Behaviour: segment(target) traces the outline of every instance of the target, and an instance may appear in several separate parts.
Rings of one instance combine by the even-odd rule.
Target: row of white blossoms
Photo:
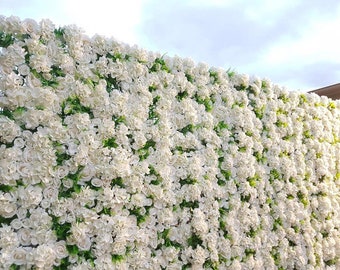
[[[286,91],[268,81],[248,77],[176,57],[171,58],[120,43],[100,36],[87,37],[75,26],[56,28],[48,19],[38,23],[13,17],[0,17],[0,126],[0,269],[161,269],[340,269],[340,102],[316,95]]]

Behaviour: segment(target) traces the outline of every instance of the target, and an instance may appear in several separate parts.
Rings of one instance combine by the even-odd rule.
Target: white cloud
[[[74,0],[72,1],[66,0],[59,1],[63,7],[63,11],[69,21],[76,24],[80,27],[86,30],[89,35],[100,34],[110,37],[112,36],[117,39],[127,43],[134,44],[138,42],[136,36],[135,29],[141,18],[142,7],[145,0],[121,0],[117,1],[99,0],[94,1],[92,0]]]
[[[39,21],[44,18],[49,18],[56,24],[60,26],[71,24],[75,24],[91,36],[97,33],[110,37],[113,37],[123,42],[133,44],[138,43],[136,31],[136,26],[140,23],[142,7],[148,0],[70,0],[49,1],[39,0],[14,1],[6,0],[1,0],[0,5],[1,13],[6,16],[14,15],[18,16],[22,19],[31,18]]]
[[[315,62],[328,60],[329,61],[340,61],[340,56],[339,52],[340,44],[340,34],[339,30],[340,24],[340,17],[324,21],[316,21],[307,28],[300,39],[283,41],[272,47],[266,55],[265,61],[271,64],[284,64],[293,63],[298,61],[302,61],[306,64]]]

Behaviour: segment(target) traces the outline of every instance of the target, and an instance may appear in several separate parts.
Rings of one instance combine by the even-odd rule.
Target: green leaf
[[[149,165],[149,174],[147,175],[152,175],[156,176],[156,179],[151,181],[150,180],[150,184],[157,185],[161,184],[163,180],[159,173],[156,171],[152,165]]]
[[[162,58],[156,58],[152,66],[149,70],[151,72],[157,72],[161,70],[166,71],[168,73],[170,73],[171,72],[169,68],[168,68],[164,59]]]
[[[7,34],[1,31],[0,32],[0,48],[3,47],[1,48],[6,48],[12,44],[13,44],[15,39],[14,38],[12,35],[13,34]]]
[[[118,116],[114,115],[113,114],[112,119],[115,123],[115,125],[116,127],[122,123],[126,123],[126,117],[124,116]]]
[[[71,223],[66,222],[62,224],[59,223],[59,219],[61,218],[54,216],[52,216],[52,230],[54,230],[58,240],[66,240],[67,237],[71,234],[70,230],[72,226]]]
[[[197,179],[191,178],[192,177],[188,177],[184,179],[180,179],[179,183],[180,183],[181,186],[186,185],[184,184],[191,185],[195,185],[193,184],[197,183]]]
[[[252,187],[256,187],[257,183],[261,180],[260,176],[257,174],[256,174],[252,177],[248,177],[247,180],[250,186]]]
[[[83,106],[80,101],[79,97],[75,96],[71,97],[71,96],[64,100],[64,101],[61,106],[62,108],[62,114],[65,115],[70,115],[78,113],[85,113],[89,114],[90,118],[93,119],[94,117],[92,111],[89,107]]]
[[[176,95],[176,99],[179,101],[183,100],[183,99],[188,97],[189,95],[187,91],[182,91],[184,92],[180,92]]]
[[[157,86],[153,84],[148,87],[149,92],[153,92],[157,90]]]
[[[199,207],[199,203],[196,199],[196,201],[188,201],[184,200],[179,204],[181,205],[179,205],[182,210],[184,207],[192,209],[198,208]]]
[[[156,96],[155,98],[154,96],[152,103],[149,107],[148,118],[149,120],[153,120],[155,121],[154,124],[157,124],[159,120],[159,114],[155,112],[156,107],[159,100],[160,100],[160,96]]]
[[[11,270],[19,270],[20,269],[20,265],[15,264],[11,264],[10,268],[8,269]]]
[[[208,112],[212,111],[213,106],[213,102],[209,97],[203,98],[197,95],[199,94],[196,94],[195,96],[195,98],[196,102],[200,104],[203,104],[205,106],[205,110]]]
[[[188,125],[183,128],[179,130],[177,130],[185,135],[189,132],[193,133],[193,132],[195,128],[196,127],[192,124],[190,124]]]
[[[246,247],[245,252],[246,257],[253,256],[257,253],[256,252],[254,249],[247,248]]]
[[[111,180],[111,188],[116,185],[120,187],[121,188],[125,188],[125,185],[124,185],[122,177],[118,177],[116,178]]]
[[[209,71],[209,75],[212,82],[212,84],[216,84],[219,83],[218,72],[214,71]]]
[[[53,266],[53,269],[56,270],[63,270],[68,269],[68,267],[71,263],[69,262],[68,257],[61,259],[60,264],[57,266]]]
[[[149,214],[148,208],[145,207],[146,211],[145,215],[141,214],[141,207],[136,207],[132,209],[129,209],[130,215],[132,215],[136,216],[137,221],[137,225],[141,225],[139,224],[142,223],[146,221],[146,218]]]
[[[13,190],[13,187],[9,185],[1,184],[0,185],[0,191],[7,192],[11,192],[9,191]]]
[[[220,169],[221,174],[222,174],[226,181],[229,181],[231,179],[232,173],[230,170],[226,170]]]
[[[150,147],[154,149],[155,149],[156,142],[152,140],[148,140],[143,147],[137,150],[140,160],[140,161],[144,160],[148,157],[150,153],[149,154],[149,149]]]
[[[124,255],[116,254],[112,254],[111,259],[113,263],[121,262],[124,258]]]
[[[62,70],[60,67],[53,65],[52,65],[50,73],[53,77],[65,77],[66,75]]]
[[[194,249],[196,249],[198,245],[202,245],[203,243],[203,242],[199,236],[194,233],[193,233],[190,238],[187,239],[187,242],[189,246],[190,246]]]
[[[116,144],[116,139],[112,137],[112,138],[107,139],[102,142],[104,147],[111,148],[117,148],[118,146],[117,142]]]
[[[72,157],[66,153],[59,153],[58,151],[56,152],[57,160],[56,158],[57,164],[58,166],[62,165],[64,161],[68,160]]]
[[[109,75],[106,77],[105,78],[107,84],[106,86],[106,90],[109,94],[110,93],[115,89],[119,90],[120,92],[121,90],[120,82],[115,79],[117,78],[110,76],[112,75]]]
[[[264,105],[260,107],[254,107],[253,109],[255,114],[257,118],[261,120],[263,118],[265,111],[265,105]]]
[[[9,225],[10,225],[10,224],[13,220],[17,218],[17,215],[12,216],[14,217],[6,218],[0,215],[0,228],[2,224]]]

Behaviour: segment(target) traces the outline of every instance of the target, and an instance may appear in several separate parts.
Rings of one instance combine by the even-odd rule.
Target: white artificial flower
[[[49,268],[53,266],[56,256],[55,251],[52,246],[46,245],[40,245],[35,249],[34,256],[34,262],[37,267],[42,268]]]
[[[16,198],[9,193],[6,193],[0,192],[0,216],[4,217],[5,218],[9,218],[13,217],[16,213],[17,211]]]
[[[41,201],[43,197],[42,194],[42,188],[38,186],[34,186],[30,185],[28,187],[24,188],[22,187],[18,188],[18,195],[20,202],[22,206],[28,208],[34,205],[35,206],[37,206]]]

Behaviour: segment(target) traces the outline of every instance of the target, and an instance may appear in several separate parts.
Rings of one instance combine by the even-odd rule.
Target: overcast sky
[[[230,68],[238,72],[270,79],[275,83],[292,90],[308,91],[340,82],[340,1],[336,0],[191,0],[62,0],[55,1],[36,0],[0,0],[0,14],[6,16],[15,15],[22,19],[31,18],[39,21],[43,18],[49,18],[58,26],[76,24],[91,36],[96,33],[115,38],[131,45],[135,44],[148,50],[157,51],[170,56],[176,55],[191,58],[196,62],[203,62],[215,67]]]

